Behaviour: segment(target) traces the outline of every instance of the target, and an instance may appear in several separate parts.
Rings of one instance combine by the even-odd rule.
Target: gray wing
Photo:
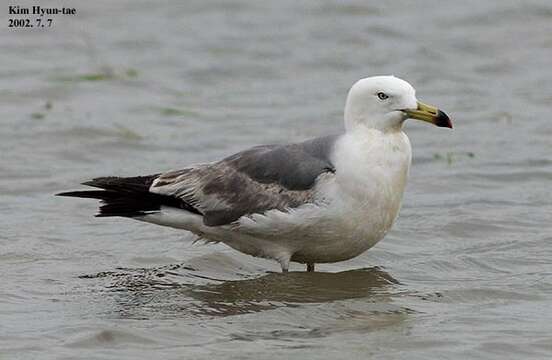
[[[209,226],[228,225],[245,215],[264,212],[273,209],[286,210],[313,201],[314,192],[313,188],[317,178],[323,173],[336,172],[329,156],[339,135],[332,135],[294,144],[282,145],[266,145],[254,147],[214,163],[196,165],[192,167],[163,174],[153,182],[149,192],[177,197],[203,214],[203,222]]]

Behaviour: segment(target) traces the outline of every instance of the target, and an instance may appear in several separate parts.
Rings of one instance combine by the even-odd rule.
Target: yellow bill
[[[451,128],[453,127],[450,119],[447,114],[435,107],[418,101],[417,103],[418,107],[414,110],[403,110],[409,118],[416,119],[428,122],[440,127],[446,127]]]

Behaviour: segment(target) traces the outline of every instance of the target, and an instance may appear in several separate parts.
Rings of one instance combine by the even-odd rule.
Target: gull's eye
[[[385,100],[389,98],[389,96],[383,92],[378,92],[377,95],[380,100]]]

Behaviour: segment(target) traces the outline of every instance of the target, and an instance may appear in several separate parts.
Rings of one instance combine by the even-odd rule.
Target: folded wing
[[[198,165],[184,169],[162,174],[153,181],[149,191],[155,194],[175,198],[180,200],[203,215],[203,222],[208,226],[218,226],[232,223],[242,216],[277,209],[284,211],[313,201],[315,180],[322,174],[335,172],[329,154],[338,136],[328,136],[296,144],[282,145],[268,145],[258,146],[233,155],[218,162]]]

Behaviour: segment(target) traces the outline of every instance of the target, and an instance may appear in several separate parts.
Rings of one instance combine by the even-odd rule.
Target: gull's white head
[[[393,76],[376,76],[358,80],[351,88],[348,94],[345,109],[345,125],[347,130],[352,130],[359,126],[378,129],[384,131],[400,130],[404,121],[408,118],[412,118],[430,122],[438,126],[453,128],[450,120],[445,113],[432,106],[424,104],[418,101],[415,94],[415,89],[407,82]]]

